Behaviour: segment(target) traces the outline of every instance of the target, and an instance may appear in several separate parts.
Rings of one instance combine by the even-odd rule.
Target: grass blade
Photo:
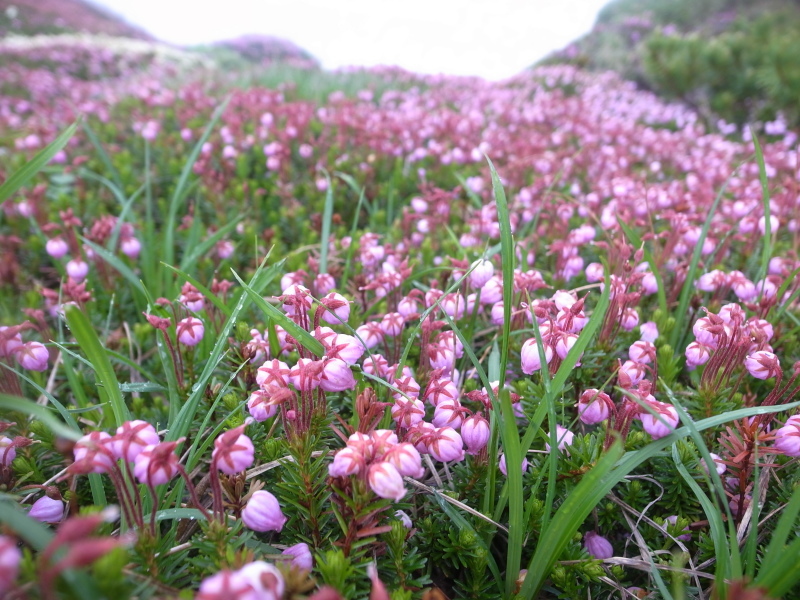
[[[5,411],[20,412],[31,416],[41,421],[46,425],[57,435],[72,440],[77,440],[83,435],[80,430],[75,427],[69,426],[60,421],[54,416],[52,411],[28,399],[4,394],[0,394],[0,407]]]
[[[236,272],[232,270],[234,276],[258,308],[259,308],[274,322],[282,327],[300,344],[309,351],[318,356],[323,356],[325,353],[325,348],[313,335],[299,326],[280,310],[274,306],[266,302],[261,295],[256,292],[252,287],[244,282]]]
[[[120,426],[124,421],[130,420],[130,414],[122,396],[117,379],[108,357],[88,318],[77,306],[67,306],[66,311],[66,317],[68,325],[76,340],[88,359],[93,365],[97,378],[97,386],[101,399],[110,403],[116,425]]]
[[[66,129],[52,142],[40,151],[29,161],[6,180],[0,187],[0,203],[5,201],[47,165],[56,154],[65,147],[68,142],[77,130],[78,122],[71,125]]]
[[[327,273],[327,264],[331,225],[333,210],[333,192],[331,179],[327,172],[324,173],[327,181],[327,186],[326,197],[323,214],[321,235],[319,272],[320,274]]]

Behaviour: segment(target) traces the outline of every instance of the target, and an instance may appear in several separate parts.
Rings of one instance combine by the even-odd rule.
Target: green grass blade
[[[163,261],[169,264],[174,264],[175,251],[174,236],[177,224],[177,214],[188,193],[189,187],[189,179],[193,172],[194,165],[202,149],[225,110],[230,100],[230,96],[216,109],[200,138],[193,148],[182,170],[169,204],[167,217],[163,231],[164,237],[162,255]]]
[[[66,317],[68,325],[73,335],[88,359],[93,365],[97,378],[97,386],[102,400],[110,402],[116,425],[120,426],[124,421],[130,420],[130,414],[122,396],[117,379],[108,357],[88,318],[77,306],[67,306],[66,311]]]
[[[54,415],[52,411],[28,399],[4,394],[0,394],[0,407],[4,411],[12,411],[27,414],[41,421],[57,435],[72,440],[77,440],[84,434],[76,427],[68,426],[57,419]]]
[[[309,351],[318,356],[323,356],[325,353],[325,348],[313,335],[299,326],[279,309],[265,301],[262,296],[253,290],[252,287],[245,283],[236,272],[232,270],[234,276],[258,308],[262,310],[271,320],[282,327],[300,344]]]
[[[193,277],[182,270],[162,262],[161,264],[166,268],[172,271],[191,284],[200,292],[218,309],[227,317],[230,317],[231,313],[231,309],[206,287]]]
[[[540,591],[554,564],[591,511],[621,478],[609,477],[614,472],[614,468],[623,451],[619,443],[615,443],[609,450],[581,480],[559,508],[545,531],[541,533],[540,540],[546,541],[539,544],[528,566],[528,571],[518,597],[530,600]]]
[[[320,253],[319,274],[327,273],[327,263],[330,238],[331,224],[334,203],[333,190],[331,179],[327,172],[324,173],[328,184],[327,187],[322,223],[320,247]]]
[[[188,271],[192,269],[198,259],[208,253],[219,240],[235,229],[235,228],[244,217],[244,215],[240,215],[224,225],[224,226],[218,229],[215,233],[192,248],[191,252],[184,255],[180,267],[182,271]]]
[[[501,263],[503,278],[503,290],[504,318],[501,341],[500,387],[504,387],[506,368],[508,358],[510,339],[511,316],[513,299],[514,269],[515,260],[514,253],[514,243],[510,225],[510,219],[508,205],[503,186],[492,162],[487,155],[486,159],[491,173],[494,199],[496,204],[501,238]],[[509,464],[509,473],[513,467]]]
[[[765,220],[765,232],[763,238],[762,253],[760,265],[756,281],[762,281],[767,274],[768,264],[772,254],[773,238],[771,230],[771,220],[770,197],[767,178],[765,161],[761,147],[755,132],[751,130],[751,135],[755,150],[756,159],[759,169],[759,177],[762,190],[762,202]],[[763,287],[758,296],[759,300],[763,292]]]
[[[657,298],[660,310],[666,315],[668,312],[668,308],[665,289],[662,276],[660,271],[655,264],[652,254],[647,245],[643,243],[640,236],[619,217],[617,222],[631,243],[636,248],[643,248],[644,258],[648,263],[650,272],[652,272],[657,282]]]
[[[84,132],[89,140],[95,148],[105,170],[109,173],[112,180],[117,189],[121,189],[123,185],[119,172],[114,166],[108,154],[105,150],[96,134],[89,124],[88,120],[83,120],[81,124]]]
[[[500,404],[502,419],[500,430],[507,467],[507,472],[509,515],[509,541],[506,568],[505,592],[507,596],[511,597],[520,573],[521,559],[524,535],[526,530],[523,522],[524,508],[522,462],[519,434],[511,402],[509,389],[501,388],[500,393]]]
[[[48,164],[57,153],[64,148],[77,130],[78,122],[71,125],[66,129],[52,142],[40,151],[29,161],[8,178],[0,187],[0,204],[10,197]]]
[[[681,291],[677,312],[674,313],[675,323],[670,336],[669,343],[676,355],[683,353],[682,343],[685,333],[685,326],[688,304],[693,290],[703,246],[711,226],[716,210],[731,179],[738,171],[738,166],[728,177],[720,189],[712,205],[695,246],[688,272]]]
[[[83,243],[92,248],[95,253],[107,263],[116,270],[133,286],[133,288],[143,295],[144,291],[141,281],[137,275],[118,257],[99,245],[84,237],[81,238]]]

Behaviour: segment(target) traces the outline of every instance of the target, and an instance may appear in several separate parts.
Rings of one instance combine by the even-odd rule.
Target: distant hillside
[[[600,13],[592,31],[566,48],[547,57],[542,63],[570,63],[592,70],[613,70],[644,87],[670,98],[677,98],[690,104],[710,121],[720,119],[738,126],[755,121],[765,122],[779,117],[793,126],[800,126],[800,59],[800,0],[612,0]]]
[[[152,41],[155,39],[142,29],[127,23],[119,16],[100,6],[81,0],[0,0],[0,36],[73,33],[90,33]]]

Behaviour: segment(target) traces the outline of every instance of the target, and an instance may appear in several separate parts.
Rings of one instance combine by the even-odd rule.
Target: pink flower
[[[687,526],[682,530],[688,532],[685,534],[677,535],[675,539],[682,541],[686,541],[691,540],[691,534],[690,530],[688,526]],[[673,515],[665,518],[665,530],[666,528],[666,523],[668,523],[675,526],[678,519],[678,515]]]
[[[785,426],[778,429],[775,433],[774,445],[776,449],[788,456],[796,457],[800,455],[800,425],[795,421],[790,421]]]
[[[72,259],[66,265],[66,270],[69,277],[77,283],[81,283],[86,277],[89,271],[89,265],[81,259]]]
[[[223,570],[210,577],[205,578],[200,585],[199,592],[195,600],[259,600],[259,597],[250,583],[235,572],[227,570]]]
[[[236,572],[236,576],[249,583],[255,591],[255,600],[281,600],[283,597],[285,586],[282,574],[274,565],[261,561],[255,561],[244,566]]]
[[[75,462],[82,461],[90,461],[92,465],[92,473],[105,473],[112,469],[116,461],[109,447],[108,441],[112,439],[108,433],[100,431],[93,431],[88,434],[80,438],[75,444],[73,451]]]
[[[614,408],[613,402],[607,394],[596,389],[587,389],[581,395],[577,404],[580,419],[584,424],[593,425],[602,422],[608,419]]]
[[[668,404],[656,401],[649,401],[648,405],[659,415],[660,419],[648,412],[643,412],[640,416],[644,430],[655,440],[669,435],[677,426],[679,422],[679,417],[676,409],[672,406]]]
[[[47,241],[45,249],[48,255],[55,259],[61,259],[68,253],[69,249],[67,242],[60,237],[56,237]]]
[[[272,402],[273,397],[275,396],[274,392],[284,392],[290,395],[294,393],[286,388],[280,388],[274,385],[272,388],[256,390],[250,395],[247,404],[248,411],[255,421],[261,422],[273,417],[277,412],[278,406],[278,402]]]
[[[393,337],[401,334],[403,330],[405,322],[404,316],[396,312],[388,313],[381,319],[380,326],[381,330],[385,335]]]
[[[640,338],[645,341],[653,343],[655,342],[659,335],[658,329],[656,324],[652,321],[647,321],[649,322],[642,323],[639,328],[640,332]]]
[[[10,328],[7,326],[0,326],[0,357],[8,357],[15,353],[23,344],[22,337],[18,330],[14,333],[12,333],[16,328]]]
[[[502,474],[506,476],[508,475],[507,469],[506,458],[504,452],[500,457],[498,467]],[[529,463],[526,457],[522,457],[521,468],[523,474],[528,470]]]
[[[656,360],[656,348],[652,343],[644,340],[641,340],[636,342],[629,347],[629,359],[635,362],[645,364],[650,364]]]
[[[328,468],[330,477],[344,477],[362,472],[366,467],[366,462],[364,456],[356,447],[346,446],[336,453],[332,462]]]
[[[15,541],[8,536],[0,535],[0,595],[4,594],[10,590],[18,575],[22,554]]]
[[[530,375],[541,369],[541,362],[536,338],[535,337],[526,341],[523,345],[521,351],[521,361],[522,369],[525,374]],[[543,343],[546,365],[552,360],[554,353],[552,348],[548,343]]]
[[[16,456],[16,450],[13,444],[13,440],[5,436],[0,436],[0,465],[6,466],[10,466]]]
[[[46,347],[37,341],[28,342],[17,348],[16,353],[16,358],[19,363],[24,369],[38,371],[45,371],[48,367],[49,353]]]
[[[704,364],[710,359],[711,351],[712,349],[701,343],[696,341],[689,344],[685,350],[686,362],[687,368],[691,369]]]
[[[146,422],[141,420],[127,421],[117,429],[116,434],[108,443],[114,457],[118,459],[122,458],[128,461],[134,461],[136,457],[140,453],[148,446],[158,444],[160,441],[158,434],[153,426]]]
[[[425,411],[424,406],[422,402],[418,400],[400,398],[396,400],[391,409],[392,418],[398,425],[409,429],[424,419]]]
[[[610,558],[614,555],[613,547],[609,541],[595,532],[591,531],[585,534],[584,541],[584,547],[588,554],[589,554],[596,559],[602,560]]]
[[[438,461],[443,462],[460,461],[464,459],[463,441],[460,435],[453,429],[448,426],[443,428],[436,428],[430,434],[425,437],[425,444],[428,452]]]
[[[324,391],[329,392],[339,392],[354,389],[356,385],[356,381],[348,364],[342,360],[335,358],[324,360],[320,384],[320,388]]]
[[[285,388],[289,383],[290,369],[287,364],[276,359],[265,361],[258,369],[256,376],[256,381],[258,385],[264,387],[272,385],[278,385]]]
[[[774,377],[781,371],[779,360],[773,352],[763,351],[758,351],[746,357],[745,362],[745,366],[749,373],[754,377],[764,380]]]
[[[133,237],[128,237],[120,241],[120,249],[123,254],[132,259],[134,259],[138,257],[141,251],[141,243],[137,238]]]
[[[476,289],[482,288],[494,275],[494,269],[493,265],[489,260],[479,259],[472,263],[471,268],[473,268],[469,275],[470,284]]]
[[[406,492],[403,482],[402,477],[394,465],[387,462],[380,462],[370,466],[368,473],[368,483],[373,492],[381,498],[392,499],[396,502],[400,501],[404,497]]]
[[[212,464],[221,471],[230,475],[236,474],[250,467],[254,460],[254,447],[250,438],[243,433],[245,425],[241,425],[222,434],[215,440],[212,455]]]
[[[179,473],[179,460],[174,451],[179,442],[178,441],[160,443],[156,445],[148,446],[136,457],[134,467],[134,474],[140,483],[148,484],[153,486],[165,484]]]
[[[478,454],[488,443],[490,436],[490,429],[488,421],[479,413],[465,419],[461,426],[460,435],[467,448],[467,454],[474,455]]]
[[[290,382],[297,390],[304,391],[309,391],[315,389],[320,386],[323,367],[323,362],[305,358],[301,358],[295,366],[291,369],[289,377]]]
[[[320,303],[327,308],[322,314],[322,320],[329,324],[336,325],[342,322],[347,323],[350,315],[350,303],[341,295],[337,293],[330,293],[320,300]]]
[[[187,346],[194,346],[200,343],[204,336],[204,324],[199,318],[193,317],[188,317],[178,322],[176,336],[178,341]]]
[[[421,457],[419,453],[413,445],[409,443],[399,443],[387,451],[383,456],[383,460],[393,465],[402,476],[407,476],[416,478],[420,478],[424,474],[424,470],[421,464]]]
[[[309,546],[305,543],[301,542],[285,549],[281,554],[288,556],[292,556],[291,564],[299,569],[310,571],[313,567],[313,558]]]
[[[722,475],[726,472],[727,466],[722,460],[720,456],[714,453],[710,453],[710,456],[714,464],[715,469],[718,475]],[[701,459],[700,464],[704,471],[708,474],[708,467],[704,459]]]
[[[263,532],[272,531],[280,532],[287,520],[282,511],[279,503],[276,497],[268,491],[260,490],[253,493],[242,512],[241,516],[244,523],[247,527],[255,531]]]
[[[62,500],[51,498],[45,495],[34,503],[28,513],[28,516],[41,522],[48,523],[59,523],[63,518],[65,504]]]
[[[572,445],[575,434],[558,424],[556,426],[556,432],[557,446],[560,451],[565,451],[567,446]],[[550,447],[549,443],[545,443],[546,450],[550,452]],[[547,439],[550,439],[549,434]]]
[[[364,353],[364,348],[361,344],[355,337],[344,334],[335,334],[332,339],[330,345],[326,347],[326,356],[329,358],[338,358],[350,365],[355,365]],[[380,355],[371,355],[380,359]]]

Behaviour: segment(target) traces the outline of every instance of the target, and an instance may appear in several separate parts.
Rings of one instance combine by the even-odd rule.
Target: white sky
[[[199,44],[231,38],[250,33],[273,35],[291,40],[317,57],[325,68],[353,65],[397,65],[415,72],[481,76],[490,79],[501,79],[515,74],[552,51],[563,47],[590,29],[599,10],[609,0],[223,0],[92,0],[97,4],[103,5],[162,40],[181,45]]]

